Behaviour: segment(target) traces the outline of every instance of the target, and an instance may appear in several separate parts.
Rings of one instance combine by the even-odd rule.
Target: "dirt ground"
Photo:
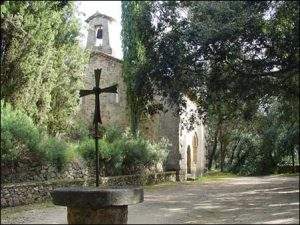
[[[289,176],[275,175],[273,176],[226,178],[202,182],[197,181],[180,183],[155,185],[156,186],[145,187],[145,198],[143,203],[137,205],[129,206],[128,224],[168,224],[183,223],[205,224],[210,223],[233,224],[265,224],[299,224],[299,176]],[[17,223],[36,224],[60,224],[67,223],[66,218],[66,207],[55,206],[50,203],[44,203],[5,209],[1,210],[1,224]]]

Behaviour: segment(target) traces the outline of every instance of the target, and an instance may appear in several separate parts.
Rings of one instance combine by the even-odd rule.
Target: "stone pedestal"
[[[143,189],[135,187],[109,188],[83,187],[70,187],[68,188],[58,188],[51,192],[52,200],[54,204],[58,205],[67,206],[67,212],[68,210],[67,219],[69,224],[127,224],[128,205],[139,203],[143,201]]]

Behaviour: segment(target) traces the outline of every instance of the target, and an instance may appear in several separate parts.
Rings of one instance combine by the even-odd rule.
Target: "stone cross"
[[[101,73],[101,69],[97,69],[94,71],[95,75],[95,87],[91,90],[80,90],[80,97],[81,97],[93,94],[95,95],[95,105],[94,118],[95,132],[94,136],[95,140],[96,163],[96,187],[100,186],[99,185],[99,154],[98,139],[102,137],[101,136],[98,131],[98,123],[102,125],[100,110],[100,94],[103,93],[118,93],[117,86],[117,84],[101,89],[99,86]]]

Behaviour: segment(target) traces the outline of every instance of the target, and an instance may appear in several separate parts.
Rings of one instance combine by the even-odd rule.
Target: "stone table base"
[[[107,207],[99,209],[83,208],[75,208],[67,207],[67,216],[68,224],[127,224],[127,223],[128,208],[126,204],[125,206],[115,206]]]
[[[56,189],[51,192],[52,200],[55,205],[67,206],[67,216],[68,224],[127,224],[128,205],[136,204],[142,202],[144,198],[143,189],[138,187],[124,187],[106,188],[84,187],[70,187],[68,188],[60,188]]]

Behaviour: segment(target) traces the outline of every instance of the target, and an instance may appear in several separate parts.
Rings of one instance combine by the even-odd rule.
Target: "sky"
[[[77,1],[76,3],[79,13],[79,17],[81,20],[82,27],[81,28],[81,32],[83,35],[81,39],[81,44],[84,48],[86,44],[87,30],[87,23],[83,21],[98,11],[101,13],[109,16],[115,19],[116,21],[111,23],[109,31],[110,35],[109,34],[110,43],[112,50],[112,55],[117,58],[122,59],[121,38],[121,1]]]

